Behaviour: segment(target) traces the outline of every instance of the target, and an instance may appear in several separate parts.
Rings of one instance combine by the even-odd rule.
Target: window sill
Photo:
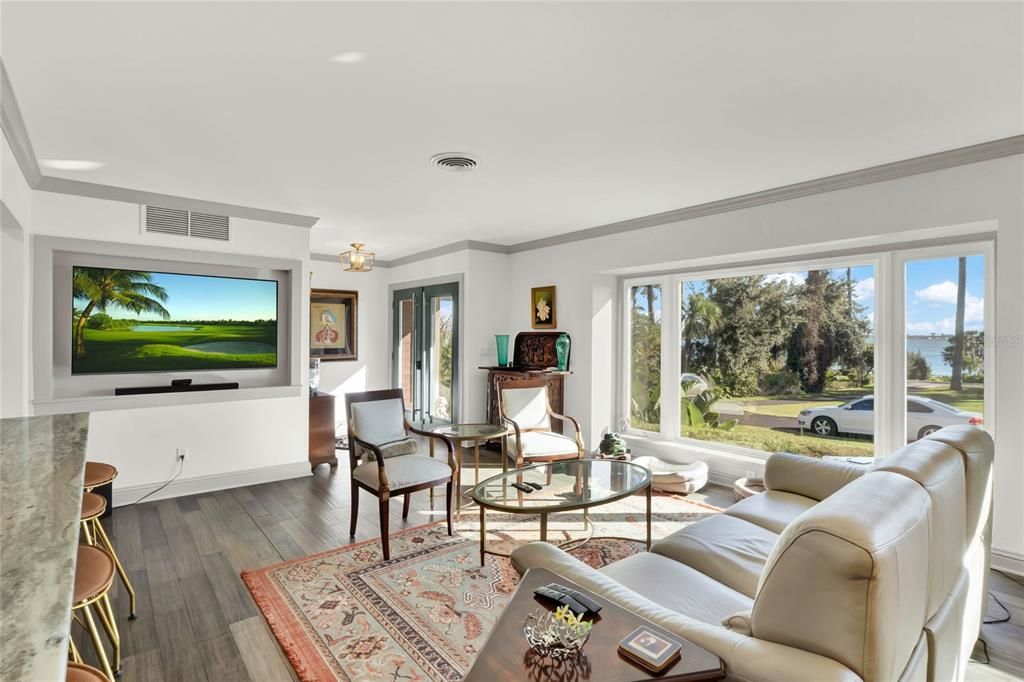
[[[635,456],[647,455],[675,463],[691,462],[697,460],[708,463],[711,481],[719,484],[731,486],[736,479],[746,476],[760,477],[763,473],[764,465],[769,453],[740,448],[716,447],[696,440],[665,440],[656,435],[635,432],[621,434]]]

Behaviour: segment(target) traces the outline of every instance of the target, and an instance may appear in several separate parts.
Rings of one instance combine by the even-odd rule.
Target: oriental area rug
[[[479,532],[476,512],[466,510],[449,538],[441,521],[391,534],[391,560],[383,561],[379,540],[366,541],[244,573],[242,577],[297,674],[303,682],[338,680],[366,682],[381,680],[415,682],[461,680],[514,591],[519,578],[507,557],[487,555],[484,567],[479,563]],[[594,537],[570,552],[595,569],[643,550],[646,528],[642,495],[590,510]],[[720,509],[672,495],[654,495],[652,516],[653,538],[660,538]],[[520,543],[538,539],[538,517],[487,512],[488,549],[506,553]],[[587,537],[580,512],[551,515],[547,538],[554,543]]]

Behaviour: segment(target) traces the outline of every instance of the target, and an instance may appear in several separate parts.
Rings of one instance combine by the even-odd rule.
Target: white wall
[[[0,282],[0,417],[23,416],[28,397],[29,366],[24,362],[29,349],[28,295],[27,287],[29,251],[27,232],[31,224],[32,192],[15,160],[5,136],[0,135],[0,197],[6,210],[0,211]]]
[[[158,496],[168,496],[282,478],[307,472],[308,399],[304,396],[233,401],[227,394],[223,402],[91,413],[88,458],[112,463],[120,472],[115,488],[115,504],[130,503],[167,480],[176,469],[176,453],[179,448],[188,450],[180,480]],[[139,228],[140,210],[138,205],[36,191],[32,198],[32,234],[99,240],[151,246],[153,258],[159,258],[162,248],[190,249],[244,256],[267,256],[305,260],[309,258],[309,233],[308,229],[232,218],[232,240],[226,243],[142,233]],[[293,312],[302,318],[302,329],[308,328],[308,307]],[[306,350],[294,362],[306,367]],[[301,286],[309,285],[305,274]]]
[[[345,273],[338,262],[311,261],[312,287],[319,289],[354,290],[358,292],[357,350],[358,359],[354,361],[326,361],[321,363],[321,381],[319,389],[321,393],[330,393],[336,396],[335,415],[336,429],[339,435],[345,432],[344,393],[389,388],[390,333],[389,328],[389,303],[387,299],[388,273],[387,268],[376,268],[368,273]]]
[[[573,375],[567,384],[567,412],[581,418],[589,447],[605,427],[614,426],[617,413],[613,400],[616,368],[617,313],[609,314],[616,305],[617,289],[607,273],[668,270],[741,260],[791,257],[815,248],[864,247],[914,231],[986,221],[997,221],[995,335],[996,374],[995,438],[997,442],[994,538],[997,562],[1024,561],[1024,499],[1019,492],[1024,480],[1024,299],[1019,295],[1024,289],[1024,158],[1019,155],[976,164],[619,234],[514,254],[505,307],[520,324],[532,286],[556,283],[559,327],[573,336]]]

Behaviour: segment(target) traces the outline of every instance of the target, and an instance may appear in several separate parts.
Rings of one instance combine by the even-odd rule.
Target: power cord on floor
[[[1005,617],[992,620],[983,620],[983,624],[988,625],[1000,624],[1008,622],[1011,620],[1011,614],[1007,607],[990,591],[988,596],[993,600],[1003,609],[1006,614]]]
[[[184,456],[180,456],[178,459],[178,468],[176,473],[168,480],[157,488],[151,491],[138,500],[132,503],[132,505],[138,505],[153,495],[162,490],[175,481],[180,476],[183,471],[184,465]]]

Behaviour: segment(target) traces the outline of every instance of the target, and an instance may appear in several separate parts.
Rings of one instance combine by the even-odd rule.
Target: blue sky
[[[277,283],[274,281],[160,273],[152,273],[152,283],[164,288],[169,296],[163,305],[171,314],[171,320],[238,320],[276,319],[276,295]],[[133,313],[111,307],[107,312],[113,317],[135,318]],[[161,320],[161,316],[145,313],[136,317],[141,320]]]
[[[907,332],[910,336],[935,334],[950,335],[954,332],[958,273],[958,257],[913,261],[907,264],[906,277]],[[983,256],[968,256],[967,261],[965,330],[983,330],[984,260]],[[873,321],[875,304],[875,275],[873,265],[852,267],[851,275],[854,283],[854,295],[864,309],[863,316]],[[766,275],[768,279],[789,281],[795,284],[802,284],[807,276],[805,271]],[[705,290],[703,281],[687,281],[685,294]],[[846,268],[832,269],[832,276],[837,279],[846,279]],[[660,292],[655,291],[655,309],[660,312]],[[641,292],[639,303],[644,307],[646,300]]]

